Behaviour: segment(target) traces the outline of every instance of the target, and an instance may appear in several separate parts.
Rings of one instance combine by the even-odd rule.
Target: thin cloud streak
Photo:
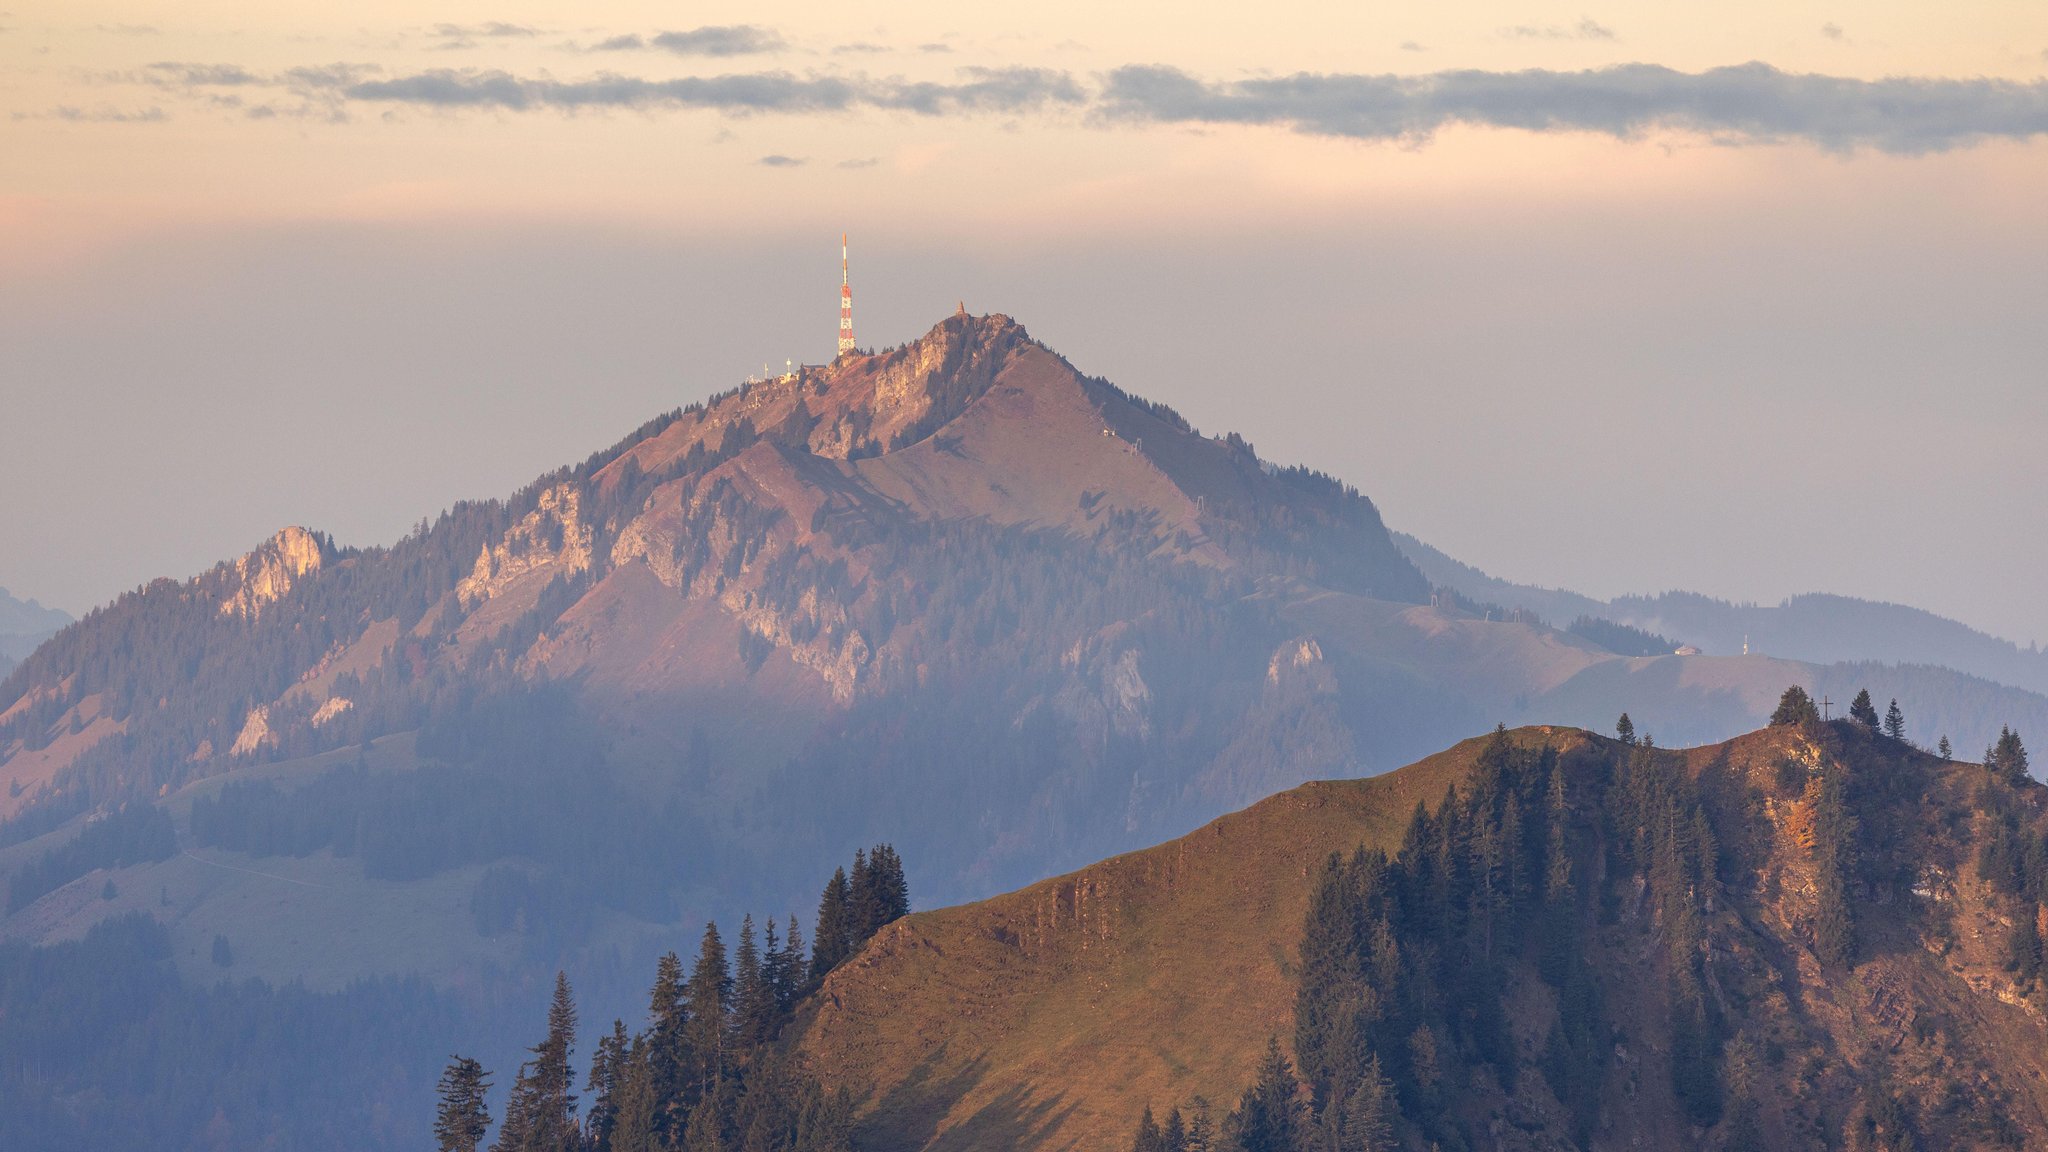
[[[786,45],[780,34],[771,29],[750,25],[705,26],[685,31],[668,31],[657,34],[651,40],[652,45],[678,55],[693,56],[725,57],[781,51]]]
[[[125,110],[108,107],[88,108],[66,105],[60,105],[43,112],[13,112],[11,118],[16,121],[49,120],[76,123],[126,124],[133,123],[162,123],[169,119],[160,108],[152,107],[136,110]]]
[[[1501,30],[1501,36],[1510,39],[1539,40],[1612,40],[1617,37],[1613,30],[1589,18],[1583,18],[1576,24],[1569,27],[1554,25],[1519,25]]]
[[[1039,69],[1011,69],[966,69],[959,83],[911,83],[776,72],[654,80],[607,74],[579,81],[522,78],[497,70],[434,70],[404,77],[355,83],[345,89],[345,96],[356,101],[390,102],[442,108],[493,108],[507,111],[664,108],[713,110],[730,114],[843,112],[859,107],[909,111],[929,116],[971,112],[1021,112],[1053,104],[1080,105],[1088,97],[1068,74]]]
[[[1533,70],[1518,72],[1450,71],[1418,76],[1303,73],[1283,78],[1212,83],[1171,67],[1129,66],[1110,73],[1095,105],[1102,120],[1127,123],[1284,126],[1303,134],[1367,140],[1423,143],[1444,127],[1459,124],[1543,132],[1591,132],[1629,139],[1659,129],[1698,133],[1729,145],[1802,141],[1836,152],[1865,147],[1902,155],[1943,151],[1991,139],[2027,139],[2048,133],[2048,81],[2025,83],[1990,79],[1897,78],[1869,80],[1784,72],[1759,62],[1690,74],[1655,65],[1633,64],[1576,72]]]
[[[434,36],[445,39],[497,38],[522,38],[539,36],[542,32],[539,28],[500,21],[492,21],[476,25],[462,25],[450,23],[436,24],[431,31]]]

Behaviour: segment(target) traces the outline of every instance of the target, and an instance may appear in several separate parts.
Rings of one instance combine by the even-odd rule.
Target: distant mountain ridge
[[[1630,595],[1604,601],[1574,592],[1512,583],[1463,563],[1406,533],[1394,532],[1395,542],[1435,585],[1449,587],[1472,600],[1532,612],[1561,628],[1582,614],[1606,619],[1661,634],[1714,655],[1733,655],[1745,650],[1818,664],[1849,663],[1917,664],[1943,667],[2036,693],[2048,693],[2048,651],[2019,645],[1919,608],[1825,593],[1801,594],[1774,606],[1735,603],[1690,592],[1670,591],[1651,596]]]
[[[42,606],[34,599],[23,601],[14,597],[4,588],[0,588],[0,677],[4,677],[9,670],[44,640],[72,622],[72,617],[60,610]]]

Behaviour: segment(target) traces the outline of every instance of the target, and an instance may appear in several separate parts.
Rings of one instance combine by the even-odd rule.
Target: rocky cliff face
[[[253,618],[260,615],[264,607],[286,596],[298,581],[321,568],[332,550],[327,539],[300,527],[290,526],[281,530],[260,548],[236,560],[225,573],[226,585],[218,609],[221,615]]]

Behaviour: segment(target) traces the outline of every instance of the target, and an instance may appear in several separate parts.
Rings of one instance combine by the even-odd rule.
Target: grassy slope
[[[1139,1107],[1205,1094],[1220,1102],[1242,1089],[1269,1037],[1291,1034],[1295,950],[1314,871],[1329,853],[1369,845],[1396,848],[1417,800],[1433,803],[1470,768],[1484,741],[1472,740],[1396,772],[1370,779],[1311,783],[1215,821],[1188,836],[983,902],[917,914],[883,931],[854,962],[834,973],[799,1023],[800,1042],[827,1077],[867,1091],[864,1133],[872,1147],[1109,1147],[1125,1139]],[[1560,729],[1523,729],[1517,739],[1583,746],[1585,734]]]

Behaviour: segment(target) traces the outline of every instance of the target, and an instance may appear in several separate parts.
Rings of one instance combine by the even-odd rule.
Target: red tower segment
[[[843,354],[853,351],[855,347],[852,314],[852,296],[848,274],[846,235],[842,234],[842,284],[840,302],[840,314],[837,351]]]

